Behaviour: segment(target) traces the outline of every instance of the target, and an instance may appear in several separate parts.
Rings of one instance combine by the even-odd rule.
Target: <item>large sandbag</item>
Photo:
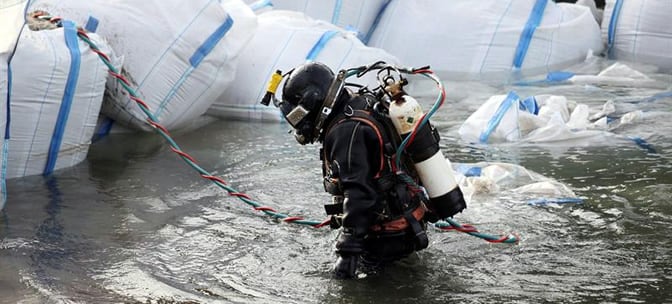
[[[390,63],[397,63],[397,59],[382,50],[366,46],[350,32],[345,31],[329,23],[313,19],[301,13],[289,11],[273,10],[259,15],[259,26],[256,33],[239,58],[238,73],[232,85],[217,100],[208,111],[208,114],[223,118],[270,121],[283,121],[280,112],[274,106],[267,107],[258,103],[266,93],[268,80],[276,70],[287,72],[305,61],[317,61],[325,63],[335,72],[341,69],[369,64],[382,59]],[[353,77],[347,81],[362,84],[373,84],[371,77],[357,79]],[[281,96],[281,88],[277,95]]]
[[[9,151],[7,167],[7,178],[12,178],[40,174],[49,174],[55,170],[73,166],[83,161],[86,157],[103,99],[108,69],[86,43],[77,37],[76,25],[69,21],[63,21],[63,27],[37,31],[30,30],[27,24],[19,39],[11,62],[12,76],[12,84],[10,98],[10,132]],[[88,37],[104,52],[111,53],[106,43],[92,32]]]
[[[240,0],[192,0],[188,1],[172,0],[148,0],[144,1],[128,0],[109,1],[105,0],[37,0],[31,7],[44,9],[60,16],[71,18],[83,25],[90,14],[99,20],[98,33],[109,41],[116,53],[124,58],[123,73],[148,105],[154,118],[168,129],[178,129],[203,114],[215,99],[232,80],[235,73],[235,58],[254,30],[256,15]],[[146,123],[146,115],[129,96],[117,81],[111,80],[107,87],[111,99],[104,104],[103,112],[118,123],[133,128],[151,130]],[[245,8],[247,12],[233,9],[227,10],[230,5]]]
[[[8,141],[6,138],[8,98],[9,97],[10,79],[11,75],[9,69],[8,63],[11,57],[20,30],[24,22],[24,13],[27,0],[5,0],[0,2],[0,169],[0,199],[0,211],[4,208],[6,201],[7,194],[5,181],[6,179],[6,160],[8,152]]]
[[[463,80],[467,79],[500,81],[514,77],[535,75],[561,69],[584,60],[590,49],[599,54],[603,48],[600,37],[600,29],[589,8],[579,5],[562,3],[558,4],[549,0],[453,0],[449,1],[433,0],[418,0],[414,1],[393,1],[386,10],[368,45],[382,48],[395,55],[406,64],[413,66],[431,64],[433,70],[445,79]]]
[[[345,29],[349,29],[355,31],[360,39],[365,42],[368,38],[371,29],[375,27],[376,19],[384,10],[392,0],[321,0],[317,1],[313,0],[265,0],[259,1],[247,0],[254,8],[260,8],[270,5],[275,9],[302,12],[308,16],[316,19],[326,21]]]
[[[513,91],[506,95],[496,95],[491,97],[464,121],[457,132],[464,141],[474,143],[503,143],[507,142],[524,143],[553,143],[568,147],[573,146],[584,146],[614,143],[627,138],[611,133],[614,129],[637,122],[650,115],[638,110],[620,114],[616,113],[613,101],[606,102],[601,111],[593,111],[585,104],[578,104],[562,96],[552,95],[539,95],[521,98]]]
[[[666,71],[672,70],[672,28],[668,19],[672,14],[672,1],[664,0],[639,0],[635,1],[615,0],[607,0],[602,21],[602,38],[607,47],[607,52],[610,59],[624,60],[655,65]]]

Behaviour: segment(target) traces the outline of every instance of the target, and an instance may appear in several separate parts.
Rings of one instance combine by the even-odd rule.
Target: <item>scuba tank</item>
[[[451,164],[443,155],[438,145],[440,137],[437,130],[431,124],[427,123],[418,130],[413,140],[405,149],[412,161],[420,179],[429,196],[428,208],[441,218],[451,217],[466,208],[466,202],[453,174]],[[407,137],[420,122],[423,116],[423,109],[417,100],[404,92],[402,86],[406,83],[404,79],[398,82],[390,84],[384,88],[391,96],[389,107],[389,116],[396,130],[403,139]]]

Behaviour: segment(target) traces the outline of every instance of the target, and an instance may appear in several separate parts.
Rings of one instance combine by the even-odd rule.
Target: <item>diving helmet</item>
[[[289,124],[294,128],[294,136],[301,145],[314,142],[320,130],[315,129],[321,128],[321,124],[316,123],[318,116],[322,110],[326,98],[335,76],[331,69],[323,63],[315,62],[311,62],[302,65],[294,69],[286,80],[283,87],[282,94],[282,101],[278,106]]]

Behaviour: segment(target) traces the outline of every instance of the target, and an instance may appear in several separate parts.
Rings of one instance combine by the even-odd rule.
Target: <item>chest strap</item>
[[[366,124],[373,129],[377,136],[380,153],[379,158],[379,166],[378,171],[374,177],[374,178],[378,178],[383,174],[385,167],[385,159],[384,155],[385,151],[385,133],[381,130],[381,126],[371,118],[371,114],[369,111],[361,110],[354,110],[352,115],[343,118],[336,122],[337,125],[347,120],[353,120],[361,122]]]

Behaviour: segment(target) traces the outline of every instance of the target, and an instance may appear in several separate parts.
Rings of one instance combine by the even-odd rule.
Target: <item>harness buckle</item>
[[[343,218],[342,215],[332,215],[330,219],[329,225],[331,229],[339,229],[342,225]]]

